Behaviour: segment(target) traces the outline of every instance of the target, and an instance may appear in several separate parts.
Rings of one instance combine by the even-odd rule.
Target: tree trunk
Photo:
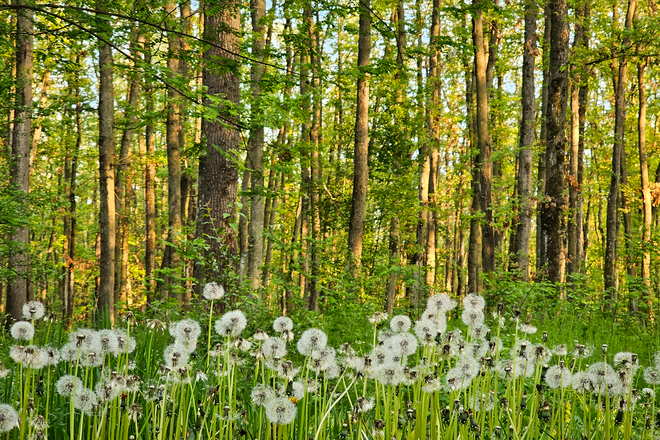
[[[222,7],[207,10],[204,16],[204,39],[216,43],[204,52],[203,84],[207,89],[208,96],[223,99],[227,102],[218,106],[206,97],[203,104],[217,108],[219,116],[214,119],[204,121],[203,126],[206,137],[205,155],[200,156],[199,173],[199,187],[196,238],[205,240],[209,247],[205,254],[207,264],[197,263],[195,267],[196,289],[197,293],[201,293],[201,288],[208,281],[226,282],[223,276],[232,262],[237,250],[236,239],[232,225],[235,220],[234,206],[238,187],[238,171],[231,157],[239,153],[240,135],[232,111],[239,102],[239,80],[237,67],[239,44],[237,31],[240,27],[240,11],[237,4],[232,0],[227,0]]]
[[[615,118],[614,141],[612,155],[612,173],[608,198],[606,228],[606,244],[604,264],[604,284],[606,296],[610,299],[616,300],[617,296],[616,288],[617,284],[616,267],[616,262],[618,242],[617,229],[617,207],[620,188],[622,149],[624,148],[625,109],[626,105],[625,96],[627,85],[627,58],[624,53],[619,64],[615,103]],[[627,31],[631,29],[633,16],[637,5],[637,0],[629,0],[625,26]],[[630,37],[626,34],[623,41],[624,50],[630,45]]]
[[[643,57],[638,64],[639,115],[638,116],[638,141],[641,185],[643,200],[642,253],[641,276],[648,292],[648,297],[645,299],[649,307],[649,311],[652,315],[652,306],[654,298],[650,277],[650,248],[652,217],[652,201],[650,192],[648,166],[646,147],[646,95],[645,70],[649,59]]]
[[[588,102],[589,82],[586,80],[581,82],[578,94],[578,105],[579,109],[578,116],[578,134],[579,138],[578,145],[578,154],[577,183],[580,190],[577,197],[576,222],[578,230],[577,234],[576,255],[579,264],[578,269],[583,273],[586,267],[584,263],[586,260],[586,231],[588,231],[588,221],[584,222],[584,195],[582,188],[584,177],[584,155],[585,145],[586,115]],[[584,50],[588,50],[589,46],[589,41],[591,4],[590,0],[586,0],[583,6],[582,21],[582,37],[583,41],[581,45]],[[588,76],[588,70],[583,73]]]
[[[11,151],[11,168],[10,172],[11,184],[23,200],[26,216],[29,211],[29,164],[31,140],[32,104],[33,46],[33,11],[29,9],[17,9],[16,42],[16,92],[14,106],[15,116],[13,120]],[[8,284],[7,293],[6,311],[13,321],[22,319],[22,308],[28,299],[28,290],[30,231],[29,226],[25,224],[14,228],[11,233],[10,240],[15,243],[12,247],[9,259],[9,267],[15,274]]]
[[[257,289],[261,281],[261,267],[263,263],[264,245],[263,231],[265,200],[263,193],[264,181],[263,157],[264,151],[264,128],[262,118],[263,111],[261,101],[262,88],[261,83],[264,72],[263,62],[265,54],[265,28],[264,24],[265,10],[265,0],[251,0],[251,12],[253,40],[251,57],[255,60],[251,66],[251,82],[250,86],[252,95],[251,114],[251,121],[248,146],[250,160],[249,165],[251,176],[251,193],[250,216],[248,229],[249,235],[249,243],[247,275],[251,289]],[[260,290],[260,299],[264,299],[265,290]]]
[[[488,125],[489,111],[487,75],[487,63],[484,45],[483,28],[483,13],[479,0],[473,0],[473,4],[476,8],[473,19],[473,42],[475,53],[476,92],[476,123],[477,145],[479,152],[475,166],[479,170],[480,202],[480,210],[484,217],[481,225],[482,245],[482,257],[483,271],[486,273],[494,271],[495,267],[494,252],[494,241],[491,186],[492,180],[491,142]]]
[[[546,246],[546,252],[548,268],[548,280],[553,283],[561,283],[563,243],[562,222],[566,202],[564,194],[565,186],[565,167],[564,160],[566,152],[565,128],[568,81],[568,73],[566,69],[568,60],[567,0],[550,0],[551,28],[548,93],[548,105],[545,116],[547,126],[546,137],[546,175],[545,200],[541,207],[541,215],[542,227]]]
[[[535,58],[538,53],[536,38],[536,25],[537,8],[535,0],[526,0],[525,5],[525,30],[524,51],[522,73],[522,118],[520,128],[520,149],[518,157],[518,177],[517,186],[518,190],[519,220],[516,230],[515,239],[515,256],[517,263],[517,268],[523,281],[528,282],[530,278],[529,261],[529,245],[531,237],[532,209],[531,201],[532,193],[532,165],[533,156],[532,151],[535,135],[534,125],[535,119],[535,84],[534,80]]]
[[[482,259],[481,244],[481,223],[479,218],[480,206],[480,196],[479,171],[476,164],[480,162],[480,154],[477,149],[476,155],[473,155],[475,135],[475,125],[474,104],[473,99],[475,82],[475,73],[474,68],[469,69],[470,63],[466,63],[465,67],[466,85],[467,133],[467,150],[470,154],[472,173],[471,183],[472,197],[470,209],[470,231],[468,249],[468,276],[467,293],[478,293],[482,291],[481,266]],[[475,63],[471,63],[473,68]]]
[[[172,87],[168,87],[167,92],[166,112],[167,116],[166,123],[166,137],[168,178],[168,218],[167,241],[165,248],[161,268],[170,270],[163,276],[164,284],[163,295],[167,296],[180,297],[179,276],[178,272],[180,259],[179,255],[181,228],[181,154],[180,135],[182,130],[181,119],[181,95]],[[167,77],[170,82],[174,82],[179,77],[180,37],[171,32],[168,37]],[[178,29],[175,21],[177,6],[175,2],[171,1],[164,6],[170,18],[165,21],[167,30]]]
[[[155,140],[153,119],[150,117],[145,127],[144,165],[143,170],[144,192],[145,242],[145,278],[147,294],[147,303],[150,304],[154,299],[156,284],[154,277],[154,271],[156,267],[155,255],[156,245],[156,241],[155,220],[156,216],[155,199],[155,165],[154,161],[155,147]],[[153,87],[150,79],[145,80],[145,103],[147,115],[152,115],[154,111],[154,106]],[[149,65],[151,62],[151,51],[149,42],[145,42],[145,64]]]
[[[357,101],[355,131],[354,165],[352,199],[350,215],[350,222],[348,238],[349,257],[349,269],[357,282],[357,275],[361,260],[368,177],[368,156],[369,134],[368,130],[369,118],[369,74],[366,69],[370,63],[371,39],[371,0],[366,0],[361,3],[359,23],[358,54],[358,64],[359,74],[357,84]]]

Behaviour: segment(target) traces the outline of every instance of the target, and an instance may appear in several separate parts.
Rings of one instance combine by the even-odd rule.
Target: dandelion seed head
[[[466,354],[471,357],[475,359],[479,359],[486,356],[488,352],[489,346],[488,342],[478,340],[468,344],[466,348]]]
[[[519,377],[524,374],[524,365],[511,359],[501,359],[497,364],[496,369],[499,377],[506,380],[511,380]]]
[[[217,300],[223,297],[225,293],[224,287],[215,282],[208,282],[204,287],[203,292],[203,296],[208,300]]]
[[[25,367],[33,369],[40,369],[44,367],[47,361],[45,352],[37,346],[31,345],[29,346],[13,346],[10,350],[10,356],[15,362],[24,366]]]
[[[48,428],[48,423],[46,419],[43,415],[39,414],[30,422],[31,426],[37,431],[42,432],[47,430]]]
[[[301,354],[306,356],[310,354],[313,350],[322,349],[327,346],[327,335],[320,329],[313,328],[307,330],[303,333],[298,341],[297,346],[298,350]]]
[[[75,389],[76,393],[84,387],[82,380],[75,376],[71,375],[65,375],[60,377],[56,383],[56,390],[58,394],[62,396],[67,397],[71,396]]]
[[[60,358],[67,362],[75,362],[77,361],[80,350],[76,345],[75,342],[69,342],[63,346],[60,350]]]
[[[435,338],[438,333],[436,324],[429,319],[423,319],[415,323],[414,331],[421,344],[426,346],[435,345]]]
[[[10,370],[6,368],[3,362],[1,360],[0,362],[0,378],[5,378],[10,372]]]
[[[472,379],[466,376],[462,370],[458,368],[453,368],[448,371],[445,379],[446,385],[446,389],[449,391],[455,391],[465,389],[469,387],[471,383]]]
[[[268,339],[268,337],[267,333],[263,330],[261,329],[257,329],[254,334],[252,338],[256,341],[263,341],[267,339]]]
[[[638,365],[638,358],[636,354],[629,352],[618,352],[614,357],[613,361],[613,365],[616,367],[627,364],[630,365]]]
[[[215,329],[218,334],[224,337],[228,336],[235,337],[241,336],[240,335],[247,325],[247,320],[243,312],[239,310],[234,310],[224,314],[221,319],[217,320],[215,324]]]
[[[430,394],[438,391],[442,389],[442,385],[440,381],[433,375],[430,374],[425,376],[423,382],[422,387],[422,391]]]
[[[656,367],[646,367],[644,370],[643,376],[645,381],[650,385],[656,385],[660,384],[660,369]]]
[[[281,338],[275,337],[270,337],[264,341],[261,346],[261,349],[264,355],[268,358],[282,358],[287,355],[286,343]]]
[[[436,313],[444,315],[447,312],[452,310],[457,307],[457,302],[444,293],[440,293],[430,297],[427,302],[427,310],[435,311]]]
[[[151,330],[156,330],[161,331],[166,329],[167,325],[162,321],[158,319],[152,319],[147,321],[147,328]]]
[[[68,337],[68,342],[75,344],[76,347],[85,350],[92,349],[93,347],[96,332],[94,330],[85,328],[80,328],[70,333]]]
[[[529,323],[523,323],[518,326],[518,330],[522,333],[527,334],[535,334],[537,331],[537,327],[534,326]]]
[[[547,384],[551,389],[566,388],[570,386],[572,379],[572,375],[570,371],[567,367],[562,364],[558,365],[554,365],[548,369],[545,375],[545,380]]]
[[[297,408],[289,399],[282,397],[275,397],[268,400],[265,405],[267,419],[273,424],[282,425],[286,425],[293,422],[297,413]]]
[[[471,328],[471,333],[473,338],[477,340],[482,340],[486,339],[487,335],[489,334],[490,330],[487,326],[483,325],[479,325]]]
[[[568,353],[568,351],[565,344],[561,344],[554,347],[553,351],[556,356],[566,356]]]
[[[399,364],[393,363],[388,363],[379,367],[377,371],[377,377],[380,383],[387,385],[397,385],[404,379],[403,366]]]
[[[588,367],[587,372],[592,375],[593,382],[597,385],[609,381],[612,376],[616,378],[616,374],[613,368],[608,364],[604,362],[598,362],[593,364]]]
[[[470,379],[475,378],[478,374],[480,370],[479,364],[477,360],[471,356],[467,355],[462,355],[464,356],[460,356],[457,362],[454,367],[461,372],[461,378]]]
[[[234,347],[238,349],[239,351],[246,352],[251,348],[251,342],[241,337],[238,337],[233,341]]]
[[[273,328],[275,332],[281,333],[285,331],[292,331],[293,327],[293,322],[290,318],[285,316],[281,316],[281,317],[276,318],[273,324]]]
[[[125,329],[115,329],[114,331],[117,336],[118,346],[118,350],[116,355],[130,353],[134,351],[137,345],[136,341],[134,337],[129,337],[128,331]],[[171,331],[172,326],[169,330]]]
[[[390,322],[390,327],[394,333],[407,332],[411,327],[411,321],[409,317],[405,315],[397,315],[392,318]]]
[[[181,349],[180,345],[175,343],[167,346],[164,351],[164,358],[166,366],[175,369],[187,364],[189,357],[189,353],[185,350]]]
[[[481,309],[465,309],[462,313],[461,317],[462,321],[466,326],[471,327],[481,326],[484,324],[485,316]]]
[[[544,364],[550,362],[552,355],[552,351],[548,348],[541,344],[533,345],[527,356],[527,358],[531,364],[535,365]]]
[[[654,399],[655,397],[655,392],[653,389],[649,388],[643,388],[642,391],[641,390],[643,396],[648,398],[650,399]]]
[[[104,358],[103,354],[95,351],[82,351],[80,355],[80,362],[82,366],[87,367],[100,367],[103,363]]]
[[[485,307],[485,300],[482,296],[474,294],[475,293],[470,293],[463,298],[462,303],[464,310],[473,310],[482,311]]]
[[[190,319],[184,319],[177,322],[171,323],[169,329],[170,334],[181,345],[186,346],[195,345],[201,334],[201,326],[197,321]]]
[[[387,329],[383,329],[378,332],[377,338],[379,342],[384,342],[393,337],[395,333],[390,329],[386,328]]]
[[[136,422],[134,421],[136,421],[142,417],[143,411],[142,407],[139,403],[135,403],[130,406],[128,413],[129,413],[129,420]]]
[[[353,410],[356,414],[364,413],[369,411],[374,408],[374,398],[368,399],[365,397],[358,397],[355,402]]]
[[[577,359],[584,359],[590,357],[593,353],[594,351],[593,346],[590,346],[582,344],[576,343],[573,352],[573,356]]]
[[[110,353],[115,354],[118,352],[119,346],[117,335],[113,330],[105,329],[97,332],[96,331],[95,338],[97,341],[92,345],[98,346],[103,353]]]
[[[30,301],[23,305],[22,310],[23,315],[24,319],[29,320],[38,320],[44,317],[45,313],[45,307],[41,302],[37,301]]]
[[[80,390],[77,389],[75,394],[74,407],[82,412],[86,414],[91,414],[94,407],[98,402],[97,396],[92,390],[87,388],[83,386]]]
[[[30,323],[26,321],[18,321],[13,324],[11,328],[10,333],[13,338],[17,340],[22,340],[29,341],[33,339],[35,332],[34,326]]]
[[[398,333],[388,340],[386,344],[389,349],[403,356],[408,356],[417,352],[418,342],[414,335],[410,333]]]
[[[594,384],[591,376],[588,372],[584,371],[581,371],[574,373],[571,382],[571,387],[577,392],[581,393],[588,392],[592,392],[594,389]]]
[[[7,404],[0,404],[0,433],[8,432],[15,428],[19,426],[19,416],[17,412],[11,405]]]
[[[372,325],[376,325],[383,321],[387,320],[388,316],[387,313],[377,311],[372,314],[372,315],[369,319],[369,321]]]

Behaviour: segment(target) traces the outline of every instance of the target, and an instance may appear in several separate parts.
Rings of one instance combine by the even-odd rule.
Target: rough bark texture
[[[475,54],[476,98],[476,125],[477,145],[479,152],[478,159],[475,164],[479,171],[480,201],[480,210],[483,216],[481,227],[482,243],[482,259],[483,269],[485,273],[494,271],[495,267],[494,252],[494,241],[491,188],[492,182],[491,141],[488,125],[489,112],[487,70],[487,63],[484,45],[483,26],[483,13],[480,0],[474,0],[472,4],[476,7],[473,19],[473,42]]]
[[[263,230],[264,220],[265,198],[263,194],[264,180],[263,162],[264,148],[264,128],[262,119],[261,97],[262,89],[261,85],[264,69],[262,62],[264,60],[265,36],[264,32],[265,0],[251,0],[251,13],[253,37],[252,53],[251,57],[256,61],[251,64],[251,92],[252,96],[250,133],[248,142],[249,160],[248,167],[251,171],[251,193],[250,216],[248,229],[249,237],[248,241],[249,245],[247,275],[251,287],[257,290],[261,281],[261,267],[263,263],[264,245]],[[263,300],[264,291],[260,291],[260,296]]]
[[[204,38],[217,44],[204,51],[203,82],[209,96],[221,98],[228,102],[217,106],[207,97],[203,103],[207,106],[214,106],[219,112],[219,118],[204,121],[203,127],[206,138],[205,155],[200,157],[199,172],[199,187],[196,238],[205,240],[209,247],[206,252],[204,264],[198,262],[195,267],[196,289],[199,293],[206,280],[224,282],[223,275],[232,264],[237,250],[235,233],[231,224],[235,219],[235,210],[234,205],[237,193],[238,179],[238,172],[233,160],[226,156],[237,154],[240,142],[240,135],[229,107],[239,104],[239,83],[237,58],[234,54],[239,52],[239,44],[237,32],[240,26],[240,11],[235,1],[229,0],[217,3],[205,3]],[[224,48],[231,52],[225,51],[216,46]]]
[[[100,219],[100,273],[98,297],[98,312],[102,318],[106,313],[110,320],[114,322],[114,301],[116,226],[115,197],[115,178],[113,168],[115,164],[116,149],[113,132],[114,122],[114,111],[113,62],[112,48],[107,44],[100,41],[99,48],[99,103],[98,107],[99,129],[98,145],[99,149],[100,207],[99,215]]]
[[[149,120],[145,126],[144,147],[144,165],[143,170],[144,192],[145,239],[145,279],[147,291],[147,303],[151,303],[154,298],[155,288],[154,271],[156,267],[155,256],[156,243],[155,220],[155,188],[154,184],[155,176],[155,168],[154,157],[155,149],[154,128],[153,121]],[[146,110],[148,114],[153,114],[154,108],[153,88],[151,83],[148,79],[145,83]],[[149,64],[151,60],[149,45],[145,43],[145,63]]]
[[[357,101],[355,131],[353,183],[352,198],[348,239],[349,257],[349,265],[351,272],[355,275],[360,264],[364,229],[368,175],[368,155],[369,135],[368,131],[369,115],[369,73],[364,69],[370,64],[371,38],[371,23],[370,0],[361,1],[359,24],[358,53],[358,69],[360,70],[357,83]]]
[[[531,201],[532,193],[532,150],[535,134],[534,126],[535,116],[535,85],[534,80],[535,58],[538,53],[536,38],[536,31],[537,25],[536,21],[537,9],[535,0],[528,0],[525,4],[525,33],[522,75],[522,117],[520,129],[520,150],[518,156],[518,179],[517,183],[519,212],[519,221],[516,229],[515,258],[517,262],[517,268],[523,281],[529,281],[530,277],[529,262],[529,245],[531,237],[532,209]]]
[[[614,142],[612,153],[612,173],[608,197],[606,228],[606,242],[604,266],[604,284],[606,295],[612,299],[616,299],[617,276],[616,278],[618,237],[617,218],[617,209],[620,187],[622,152],[624,145],[625,111],[626,107],[625,96],[627,85],[627,58],[624,54],[621,58],[619,65],[618,78],[616,82]],[[627,31],[632,28],[632,20],[637,4],[637,0],[629,0],[625,26]],[[623,41],[624,49],[630,45],[630,38],[627,34]]]
[[[476,155],[472,156],[474,148],[475,128],[474,105],[473,101],[475,80],[474,75],[474,69],[470,69],[469,64],[465,67],[466,85],[467,119],[467,134],[468,140],[467,149],[472,157],[472,174],[471,183],[472,197],[470,209],[470,231],[468,249],[468,276],[467,293],[479,293],[482,288],[482,281],[480,276],[481,268],[481,223],[477,213],[480,211],[480,196],[479,171],[476,165],[480,161],[478,149]]]
[[[549,6],[551,17],[551,34],[548,93],[548,107],[545,115],[547,127],[546,138],[546,177],[545,198],[542,202],[541,209],[541,218],[545,243],[548,268],[547,277],[550,282],[557,283],[561,282],[563,245],[562,234],[562,223],[566,202],[564,194],[565,186],[564,180],[566,147],[565,128],[568,81],[568,73],[566,68],[568,64],[568,54],[567,5],[566,0],[551,0]]]
[[[16,30],[16,95],[14,105],[14,114],[11,144],[11,184],[24,200],[24,205],[29,206],[29,164],[31,140],[32,106],[33,46],[33,11],[28,9],[17,9]],[[29,260],[28,251],[30,243],[30,235],[29,226],[25,224],[14,228],[11,234],[10,240],[15,243],[9,258],[9,266],[16,275],[8,284],[7,293],[6,311],[13,321],[22,319],[22,307],[28,299],[28,288]]]

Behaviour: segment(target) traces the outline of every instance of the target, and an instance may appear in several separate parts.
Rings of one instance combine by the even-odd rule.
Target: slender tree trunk
[[[648,166],[646,144],[646,113],[647,109],[646,96],[646,91],[645,70],[649,59],[641,58],[638,67],[638,82],[639,104],[638,127],[638,141],[641,185],[643,200],[642,253],[641,276],[648,292],[648,297],[645,299],[649,307],[649,311],[652,315],[652,306],[654,298],[650,277],[650,268],[651,260],[650,247],[652,220],[652,201],[650,192]]]
[[[153,303],[156,285],[154,277],[154,271],[156,267],[155,255],[156,245],[156,241],[155,220],[156,216],[155,199],[155,165],[154,161],[155,147],[154,125],[151,116],[145,125],[144,148],[144,163],[143,170],[144,192],[145,243],[145,255],[144,259],[146,287],[147,291],[147,303]],[[154,106],[153,87],[150,79],[145,80],[145,90],[146,112],[148,115],[152,115],[154,111]],[[149,65],[151,62],[151,54],[149,42],[145,42],[145,64]]]
[[[29,174],[32,175],[35,160],[37,155],[39,143],[40,142],[43,129],[43,116],[39,115],[36,120],[32,136],[32,143],[30,151]],[[41,84],[39,102],[39,113],[42,113],[46,108],[51,84],[52,82],[50,69],[44,73],[44,75]]]
[[[116,149],[113,131],[114,123],[113,57],[111,48],[107,43],[99,41],[99,102],[98,107],[99,129],[99,138],[98,143],[99,149],[100,209],[100,275],[98,297],[98,312],[101,320],[106,313],[112,323],[114,321],[115,300],[114,295],[115,271],[116,222],[115,199],[115,179],[113,167],[115,166]],[[106,39],[109,33],[108,28],[103,28]]]
[[[115,202],[117,215],[116,220],[117,227],[116,236],[115,263],[115,298],[125,300],[127,284],[128,242],[130,207],[129,205],[130,179],[127,174],[132,158],[132,141],[138,107],[140,79],[136,72],[131,72],[128,77],[130,78],[127,105],[124,114],[123,122],[125,126],[121,137],[119,159],[115,171]],[[131,52],[133,57],[138,57],[137,47],[138,41],[137,29],[132,30]]]
[[[537,8],[535,0],[526,0],[525,5],[525,33],[522,75],[522,117],[520,129],[520,149],[518,157],[518,179],[517,184],[518,192],[519,220],[516,230],[515,256],[517,263],[517,268],[523,281],[528,282],[530,278],[529,261],[529,244],[531,239],[532,207],[531,201],[532,193],[532,151],[535,135],[534,125],[535,119],[535,84],[534,80],[535,64],[535,58],[538,53],[536,38],[536,24]]]
[[[577,235],[576,256],[579,265],[577,269],[584,273],[585,268],[586,254],[586,247],[584,244],[586,240],[586,231],[588,231],[588,222],[584,223],[584,194],[582,188],[584,177],[584,156],[585,144],[586,116],[588,101],[589,81],[581,81],[578,96],[578,105],[579,109],[578,118],[578,134],[579,138],[578,145],[578,162],[577,183],[580,190],[577,197],[576,222],[578,230]],[[582,41],[581,46],[584,50],[588,50],[589,46],[589,42],[591,5],[591,0],[586,0],[583,6],[582,23]],[[583,74],[588,75],[588,70]]]
[[[547,126],[546,137],[546,173],[545,202],[541,207],[541,217],[543,233],[545,237],[547,262],[548,266],[548,280],[553,283],[561,283],[563,242],[562,223],[566,202],[564,194],[565,186],[565,167],[564,160],[566,152],[565,126],[568,82],[568,73],[566,69],[568,61],[567,0],[550,0],[551,28],[548,93],[548,105],[545,116]]]
[[[617,228],[617,207],[620,188],[622,149],[624,148],[625,103],[625,94],[627,86],[627,58],[624,54],[620,59],[615,102],[615,118],[614,141],[612,156],[612,173],[608,198],[606,228],[607,228],[604,267],[604,284],[606,296],[611,299],[616,300],[617,296],[616,288],[617,284],[617,265],[616,260],[618,243]],[[625,26],[627,31],[631,29],[633,16],[637,5],[637,0],[629,0]],[[630,37],[626,35],[623,41],[623,47],[627,49],[630,44]]]
[[[180,259],[179,253],[181,228],[181,154],[180,135],[182,130],[181,119],[181,95],[172,87],[168,87],[167,92],[166,144],[167,148],[168,188],[168,218],[167,241],[165,248],[161,268],[170,270],[164,277],[164,295],[176,297],[181,295],[177,287],[180,276],[178,272]],[[167,77],[171,83],[179,77],[180,37],[170,32],[168,39]],[[177,4],[171,1],[164,6],[170,17],[165,22],[168,30],[178,29],[176,20]]]
[[[249,235],[249,243],[247,276],[252,289],[257,289],[261,281],[261,267],[263,263],[264,246],[263,231],[265,203],[265,198],[262,193],[264,188],[263,162],[264,148],[264,128],[262,118],[263,111],[261,101],[262,88],[261,84],[264,71],[263,61],[265,54],[265,28],[264,24],[265,10],[265,0],[251,0],[251,12],[253,40],[251,57],[255,60],[251,66],[251,92],[252,96],[250,133],[248,143],[249,156],[250,160],[249,167],[251,171],[251,190],[250,217],[248,229]],[[260,290],[260,299],[264,299],[265,290]]]
[[[204,52],[203,84],[207,89],[208,96],[221,98],[227,102],[219,106],[207,98],[203,104],[217,108],[219,116],[213,120],[205,120],[203,126],[206,137],[206,154],[200,157],[198,206],[196,238],[205,240],[209,247],[206,256],[209,262],[214,261],[214,265],[204,265],[198,262],[195,267],[195,277],[198,283],[196,287],[197,293],[201,293],[201,288],[206,281],[225,282],[223,276],[237,250],[236,239],[230,223],[235,219],[234,205],[238,187],[238,171],[231,157],[239,153],[240,135],[233,115],[233,107],[239,104],[239,79],[236,64],[238,60],[236,55],[239,51],[238,31],[240,27],[240,10],[237,3],[232,0],[225,0],[220,8],[215,7],[205,12],[204,29],[204,39],[216,43]]]
[[[23,200],[26,216],[29,210],[29,164],[31,140],[32,85],[33,67],[33,11],[29,9],[18,9],[16,25],[16,95],[14,105],[15,116],[13,120],[11,151],[11,184]],[[13,321],[22,319],[22,307],[28,299],[28,291],[30,231],[27,224],[13,228],[10,238],[11,242],[16,243],[12,247],[9,259],[9,267],[15,274],[8,284],[7,293],[6,311]]]
[[[475,149],[475,117],[473,97],[474,95],[475,73],[473,68],[469,68],[470,64],[466,64],[465,68],[466,84],[467,132],[468,143],[467,150],[470,156],[472,172],[471,181],[472,198],[470,209],[470,234],[469,238],[467,263],[468,267],[468,276],[467,293],[478,293],[482,291],[481,266],[482,255],[481,248],[482,244],[481,237],[481,222],[479,217],[480,207],[480,196],[479,173],[477,165],[481,160],[479,151],[473,152]]]
[[[483,13],[480,0],[473,0],[473,4],[476,8],[473,19],[473,43],[475,50],[476,96],[476,124],[477,144],[479,151],[478,160],[475,164],[479,171],[480,201],[480,210],[484,217],[481,227],[482,241],[482,257],[483,271],[486,273],[494,271],[495,267],[494,252],[494,241],[491,186],[492,182],[491,141],[488,125],[489,111],[487,73],[487,63],[484,45],[483,26]]]
[[[546,155],[547,143],[547,124],[546,117],[548,106],[548,96],[550,73],[549,65],[550,63],[550,45],[552,36],[551,29],[551,17],[550,2],[548,1],[544,9],[544,34],[542,51],[543,55],[543,72],[541,106],[541,122],[540,139],[541,149],[539,153],[537,198],[540,202],[537,204],[536,235],[536,264],[537,278],[544,278],[544,273],[547,262],[547,237],[543,230],[542,213],[542,201],[545,197],[546,183],[546,165],[547,159]]]
[[[369,74],[366,69],[370,63],[371,39],[371,0],[364,0],[361,4],[360,10],[358,48],[358,64],[359,74],[357,84],[357,101],[355,131],[354,162],[353,186],[348,239],[349,257],[349,269],[356,279],[361,260],[368,177],[368,156],[369,134],[368,130],[369,118]]]

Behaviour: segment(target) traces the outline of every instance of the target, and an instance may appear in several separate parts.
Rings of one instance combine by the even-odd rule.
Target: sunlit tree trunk
[[[639,109],[638,120],[638,143],[641,184],[643,203],[642,255],[641,276],[648,291],[647,303],[652,314],[652,306],[654,297],[651,282],[650,266],[651,258],[650,247],[652,220],[652,201],[650,192],[648,166],[646,142],[646,115],[647,111],[645,70],[649,59],[643,58],[639,61],[637,74],[638,78]]]
[[[144,192],[145,250],[144,262],[145,270],[145,280],[147,292],[147,303],[151,303],[154,299],[156,284],[154,277],[154,271],[156,267],[155,255],[156,245],[155,216],[156,218],[155,199],[155,164],[154,159],[155,149],[154,120],[150,117],[147,122],[145,127],[144,146],[145,151],[143,157],[144,162],[143,171]],[[147,114],[152,115],[154,111],[154,90],[150,79],[145,78],[145,105]],[[151,53],[149,42],[145,40],[145,64],[149,65],[151,62]]]
[[[113,131],[114,123],[113,57],[111,48],[107,43],[99,41],[99,102],[98,106],[99,134],[98,145],[99,149],[100,209],[99,213],[100,219],[100,273],[98,297],[98,311],[101,318],[106,314],[113,323],[114,315],[115,300],[114,295],[115,273],[116,221],[115,200],[115,179],[113,167],[115,166],[116,149]],[[102,28],[103,34],[107,40],[110,33],[107,28]]]

